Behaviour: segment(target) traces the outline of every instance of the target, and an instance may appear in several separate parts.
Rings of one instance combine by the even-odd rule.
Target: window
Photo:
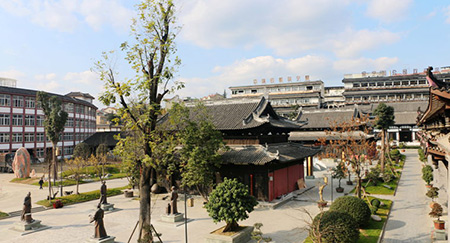
[[[252,95],[253,94],[257,93],[257,90],[251,90]]]
[[[392,82],[385,82],[385,86],[392,86]]]
[[[38,148],[37,147],[36,152],[37,157],[41,158],[44,157],[44,148]]]
[[[362,82],[361,87],[366,87],[370,85],[367,83],[363,83]]]
[[[14,123],[11,125],[16,126],[22,126],[23,124],[23,115],[13,115],[12,123]]]
[[[64,110],[69,113],[73,113],[74,111],[74,104],[72,103],[65,103],[64,106]]]
[[[410,85],[417,85],[418,81],[416,80],[411,80],[410,83]]]
[[[384,84],[383,82],[377,82],[377,87],[381,87],[385,85]]]
[[[407,86],[409,85],[409,81],[402,81],[402,85]]]
[[[74,119],[72,118],[68,118],[66,123],[65,126],[66,127],[73,127],[74,125]]]
[[[64,133],[63,140],[66,141],[72,141],[74,138],[73,133]]]
[[[22,142],[23,140],[22,134],[20,133],[13,133],[12,136],[12,142]]]
[[[0,133],[0,143],[9,143],[10,141],[10,137],[9,133]]]
[[[64,156],[71,155],[73,154],[73,146],[67,146],[69,147],[64,147]]]
[[[13,106],[16,107],[23,107],[23,96],[13,96]]]
[[[419,80],[419,84],[426,84],[426,80]]]
[[[34,133],[25,133],[25,142],[34,142]]]
[[[8,114],[0,114],[0,125],[3,126],[9,126],[10,124],[10,115]]]
[[[36,115],[36,126],[43,126],[44,124],[44,116],[42,116],[38,115],[37,117]]]
[[[394,86],[400,86],[400,81],[394,81]]]
[[[35,116],[33,115],[25,115],[25,126],[34,126],[35,124]]]
[[[370,87],[375,87],[376,85],[376,83],[374,82],[372,82],[370,83],[369,84]]]
[[[308,86],[307,85],[306,90],[313,90],[313,86]]]
[[[36,136],[36,142],[43,142],[45,139],[44,133],[37,133]]]
[[[35,108],[35,98],[33,97],[26,97],[25,104],[26,108]]]
[[[0,106],[10,106],[10,95],[6,95],[2,94],[0,96]]]

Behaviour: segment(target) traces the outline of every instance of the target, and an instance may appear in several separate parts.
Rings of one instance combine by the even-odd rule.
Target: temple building
[[[434,164],[434,175],[433,186],[439,188],[439,198],[437,199],[443,206],[448,208],[448,203],[450,194],[448,191],[450,180],[450,176],[448,168],[450,157],[450,82],[447,82],[440,80],[431,72],[432,68],[430,67],[427,72],[427,80],[430,84],[428,105],[425,111],[421,112],[420,113],[417,119],[417,124],[423,130],[418,134],[428,159],[428,162]]]
[[[304,177],[304,162],[319,152],[319,150],[288,142],[289,133],[299,129],[302,125],[277,115],[269,102],[264,98],[231,99],[203,102],[216,129],[222,132],[224,140],[230,149],[222,152],[222,162],[219,178],[237,178],[249,187],[250,193],[262,201],[272,201],[297,189],[300,182]],[[162,117],[162,122],[167,118]]]

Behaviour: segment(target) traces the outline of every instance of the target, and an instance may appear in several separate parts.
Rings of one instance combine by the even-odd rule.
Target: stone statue
[[[27,223],[31,223],[34,221],[31,216],[31,194],[29,191],[27,195],[24,199],[23,208],[21,216],[21,220],[26,222]]]
[[[323,196],[323,192],[324,188],[328,185],[328,179],[326,176],[322,179],[324,180],[324,184],[319,187],[319,194],[320,198],[319,200],[320,202],[324,202]]]
[[[176,214],[178,214],[177,207],[177,202],[178,194],[174,186],[173,187],[172,185],[171,190],[172,191],[170,197],[171,202],[170,203],[170,207],[171,209],[169,213],[171,213],[175,215]]]
[[[103,183],[100,189],[100,192],[101,196],[99,204],[108,204],[107,201],[107,190],[106,181],[103,181]]]
[[[94,238],[100,238],[100,239],[108,237],[104,226],[104,220],[103,222],[104,215],[104,211],[101,209],[100,204],[97,207],[97,212],[96,210],[95,214],[93,218],[90,214],[90,222],[91,224],[94,220],[95,222],[95,231]]]

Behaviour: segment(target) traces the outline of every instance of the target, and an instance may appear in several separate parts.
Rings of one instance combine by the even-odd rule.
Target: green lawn
[[[116,173],[118,174],[113,174],[108,178],[104,179],[107,180],[116,179],[120,178],[124,178],[127,176],[126,173]],[[66,179],[64,180],[63,181],[63,186],[67,186],[76,185],[76,180]],[[94,177],[90,179],[93,181],[86,181],[80,180],[79,184],[82,184],[91,182],[100,181],[100,178],[98,177]],[[43,186],[46,187],[48,187],[48,182],[44,182]],[[59,180],[57,180],[56,185],[57,186],[59,186],[61,184]],[[31,184],[34,185],[39,186],[39,182],[35,182]]]
[[[382,230],[384,223],[387,219],[387,217],[391,208],[392,203],[393,202],[389,200],[379,199],[381,201],[386,205],[382,206],[378,209],[376,214],[380,216],[382,219],[382,221],[378,222],[371,220],[370,220],[368,225],[362,229],[360,229],[360,235],[359,239],[356,243],[375,243],[377,242]],[[304,243],[312,243],[313,241],[308,237],[309,238],[305,239]],[[369,200],[371,200],[375,197],[369,197]]]
[[[36,203],[38,204],[47,207],[51,207],[54,202],[58,199],[62,201],[63,205],[67,205],[84,202],[94,200],[96,200],[100,198],[100,190],[97,190],[93,191],[84,193],[68,195],[69,196],[58,197],[53,200],[49,201],[50,200],[41,200]],[[128,188],[127,186],[124,187],[108,189],[107,191],[107,195],[109,196],[113,196],[117,195],[122,194],[122,190]]]
[[[0,212],[0,219],[3,218],[4,218],[9,216],[10,215],[1,211]]]
[[[386,195],[393,195],[398,184],[399,179],[396,179],[392,181],[387,183],[383,182],[379,182],[377,186],[369,185],[365,188],[367,193],[373,194]],[[387,185],[391,187],[392,189],[387,188],[382,185]],[[355,188],[350,191],[350,194],[355,192]],[[367,183],[362,182],[363,186]]]

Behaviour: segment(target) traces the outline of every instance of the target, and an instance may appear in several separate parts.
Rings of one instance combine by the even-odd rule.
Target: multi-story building
[[[343,94],[346,104],[366,104],[380,102],[392,102],[415,101],[427,101],[429,94],[429,86],[426,80],[425,72],[409,74],[406,73],[390,75],[386,75],[385,71],[378,72],[355,74],[349,74],[345,75],[343,80],[345,91]],[[436,72],[436,76],[440,79],[445,80],[450,80],[450,68],[443,67],[440,72]]]
[[[42,160],[45,156],[48,148],[51,148],[51,143],[46,136],[44,126],[44,114],[42,110],[36,102],[36,95],[37,91],[33,90],[12,87],[0,86],[0,153],[9,153],[14,152],[21,147],[25,147],[35,157]],[[94,98],[88,94],[76,92],[65,95],[51,94],[57,96],[62,99],[64,110],[69,114],[61,140],[57,145],[61,150],[61,156],[69,156],[73,154],[73,150],[75,145],[94,133],[96,129],[96,112],[97,108],[92,102]]]
[[[258,85],[240,86],[230,87],[232,94],[232,98],[255,97],[266,96],[277,113],[281,115],[287,115],[296,112],[297,107],[305,107],[320,108],[323,101],[324,91],[324,85],[323,81],[319,80],[317,81],[293,82],[264,84]]]

